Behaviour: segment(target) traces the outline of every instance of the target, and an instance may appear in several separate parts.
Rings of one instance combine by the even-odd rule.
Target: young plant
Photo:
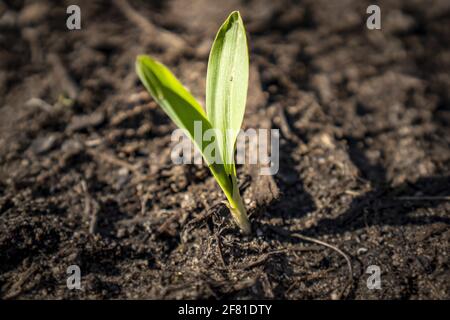
[[[225,194],[228,201],[227,205],[235,221],[244,233],[249,234],[251,229],[246,210],[239,191],[234,158],[237,137],[243,120],[245,109],[248,84],[249,62],[246,34],[243,22],[238,11],[234,11],[229,16],[219,30],[213,43],[208,62],[206,94],[206,113],[198,102],[165,66],[146,55],[137,56],[136,70],[140,79],[153,98],[175,123],[178,127],[182,128],[201,152],[215,179]],[[203,138],[203,133],[213,128],[216,132],[214,141],[206,143]],[[200,127],[196,124],[201,124],[201,140],[195,135],[195,128]],[[214,156],[210,155],[206,148],[214,143]]]

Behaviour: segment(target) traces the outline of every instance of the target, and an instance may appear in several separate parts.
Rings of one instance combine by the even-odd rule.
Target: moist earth
[[[4,299],[137,299],[449,299],[450,125],[450,3],[446,1],[380,1],[382,30],[368,30],[366,9],[374,1],[271,1],[112,1],[7,1],[0,2],[0,297]],[[176,128],[140,85],[133,67],[137,54],[150,54],[168,66],[203,104],[208,54],[216,31],[232,10],[240,10],[248,32],[250,56],[250,82],[244,128],[274,128],[280,130],[280,171],[274,176],[260,176],[257,164],[238,166],[238,176],[253,227],[252,236],[241,235],[230,218],[222,193],[205,165],[175,165],[171,160],[171,133]],[[66,7],[76,3],[81,9],[81,30],[66,29]],[[81,290],[67,289],[67,267],[77,264],[81,271]],[[380,288],[373,288],[372,265],[380,270]],[[344,255],[350,257],[351,275]],[[308,241],[302,235],[328,244]]]

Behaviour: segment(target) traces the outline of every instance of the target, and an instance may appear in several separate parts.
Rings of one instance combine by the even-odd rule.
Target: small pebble
[[[98,126],[98,125],[102,124],[105,119],[103,112],[94,112],[94,113],[86,115],[78,116],[74,116],[71,121],[67,128],[69,132],[79,131],[87,128],[94,127]]]
[[[335,292],[332,293],[330,298],[332,299],[330,300],[338,300],[339,299],[339,295]]]
[[[360,255],[361,255],[367,252],[369,250],[366,248],[362,247],[358,249],[357,250],[357,254]]]
[[[42,154],[50,150],[55,144],[56,140],[57,140],[55,135],[49,135],[47,136],[38,138],[34,140],[31,146],[31,150],[36,154]]]

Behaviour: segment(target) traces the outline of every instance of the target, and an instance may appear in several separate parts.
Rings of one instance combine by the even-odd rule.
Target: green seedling
[[[246,34],[243,22],[239,12],[234,11],[229,16],[218,31],[210,53],[207,72],[206,99],[206,112],[193,96],[189,92],[163,64],[146,55],[137,56],[136,70],[140,79],[153,98],[174,122],[194,143],[200,151],[217,182],[225,194],[228,201],[227,205],[236,223],[245,234],[249,234],[251,229],[246,210],[239,191],[234,157],[236,146],[236,141],[244,116],[247,94],[249,71],[249,61]],[[217,135],[213,141],[207,143],[202,139],[198,139],[195,133],[196,122],[201,124],[202,134],[210,129],[214,129]],[[207,149],[212,144],[216,147],[214,156],[210,155]]]

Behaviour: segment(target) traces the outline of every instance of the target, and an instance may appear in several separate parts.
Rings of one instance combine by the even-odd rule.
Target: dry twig
[[[50,53],[48,56],[48,61],[52,66],[56,79],[61,85],[71,99],[75,99],[78,95],[79,91],[80,91],[77,85],[69,75],[61,60],[58,55],[54,53]]]
[[[96,233],[96,229],[98,218],[98,213],[100,209],[100,205],[98,203],[90,194],[88,190],[87,184],[85,180],[81,180],[81,188],[84,194],[85,198],[85,202],[84,213],[86,217],[90,217],[89,228],[89,232],[90,234],[94,234]]]
[[[290,236],[298,238],[302,240],[318,244],[329,248],[335,251],[341,255],[346,260],[348,268],[349,275],[349,279],[348,282],[341,292],[338,298],[340,299],[344,293],[353,283],[353,270],[351,260],[349,256],[340,249],[337,247],[326,242],[313,238],[296,233],[294,233]]]

